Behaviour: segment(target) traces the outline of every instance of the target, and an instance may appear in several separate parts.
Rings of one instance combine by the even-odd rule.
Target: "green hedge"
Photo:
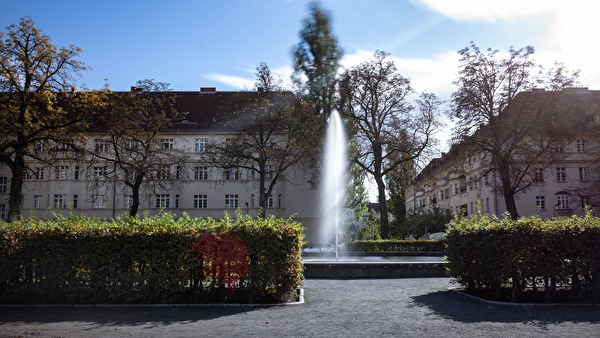
[[[284,301],[293,295],[303,280],[303,268],[301,260],[301,248],[303,240],[303,228],[299,223],[275,218],[255,219],[239,215],[235,218],[226,217],[222,220],[204,219],[193,219],[186,216],[176,219],[171,214],[142,219],[127,219],[105,222],[79,217],[49,220],[35,219],[0,224],[0,302],[7,303],[247,303],[270,303]],[[193,248],[196,243],[211,243],[215,245],[231,245],[231,241],[219,242],[220,238],[239,238],[247,258],[235,260],[201,255]],[[236,248],[222,247],[220,251],[226,254]],[[207,241],[199,241],[208,236],[215,237]]]
[[[444,252],[444,242],[437,240],[417,240],[413,241],[401,240],[359,240],[346,244],[346,251],[371,252]]]
[[[543,220],[538,217],[530,217],[518,220],[489,218],[484,215],[476,215],[471,218],[456,219],[447,230],[446,238],[447,246],[446,251],[449,273],[469,292],[491,298],[518,301],[540,301],[551,302],[564,300],[569,301],[589,301],[598,302],[600,294],[600,219],[592,216],[589,212],[586,216]]]

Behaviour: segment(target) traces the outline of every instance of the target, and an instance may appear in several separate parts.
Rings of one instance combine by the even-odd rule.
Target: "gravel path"
[[[502,305],[485,302],[448,290],[452,285],[449,278],[415,278],[408,279],[346,280],[307,280],[304,285],[305,303],[281,306],[261,307],[113,307],[109,306],[91,307],[0,307],[0,337],[163,337],[167,336],[186,337],[397,337],[600,337],[600,305]]]

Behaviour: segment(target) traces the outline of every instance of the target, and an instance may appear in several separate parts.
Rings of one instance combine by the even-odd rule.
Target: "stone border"
[[[447,290],[485,303],[496,305],[503,305],[524,307],[527,306],[546,306],[544,307],[553,306],[600,306],[600,304],[586,303],[523,303],[505,302],[490,300],[482,298],[463,292],[464,288],[462,287],[449,287]]]

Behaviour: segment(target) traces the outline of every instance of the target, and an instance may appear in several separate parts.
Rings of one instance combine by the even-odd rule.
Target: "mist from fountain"
[[[338,112],[334,110],[329,119],[326,131],[325,148],[323,166],[322,196],[321,239],[322,243],[331,243],[334,239],[336,250],[335,255],[337,260],[339,256],[339,230],[342,220],[342,212],[348,178],[347,173],[347,165],[348,161],[347,154],[347,141],[344,128]]]

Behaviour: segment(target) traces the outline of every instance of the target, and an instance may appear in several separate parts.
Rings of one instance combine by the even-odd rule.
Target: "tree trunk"
[[[7,218],[9,222],[18,218],[21,214],[21,209],[23,202],[22,190],[24,181],[25,170],[24,151],[21,149],[16,149],[14,160],[9,164],[12,176],[11,181],[9,195],[9,204]]]
[[[131,186],[132,190],[132,204],[130,207],[129,216],[131,217],[135,217],[137,216],[140,202],[139,191],[140,191],[141,181],[141,179],[138,183],[136,178],[136,182]]]
[[[384,181],[383,176],[379,175],[375,177],[377,185],[378,191],[378,199],[380,211],[380,234],[383,239],[387,239],[389,235],[389,223],[387,203],[385,192],[385,185]]]
[[[512,220],[517,220],[519,215],[517,209],[514,196],[514,192],[512,188],[509,168],[501,163],[497,164],[501,180],[502,186],[502,191],[506,207],[509,213]]]

